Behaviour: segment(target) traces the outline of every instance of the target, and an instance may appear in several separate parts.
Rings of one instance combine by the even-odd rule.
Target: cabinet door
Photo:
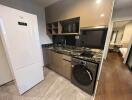
[[[48,67],[54,71],[60,74],[70,80],[71,78],[71,58],[72,57],[68,56],[54,52],[55,51],[48,50],[47,57]]]
[[[47,60],[47,66],[52,69],[53,69],[53,64],[54,66],[53,61],[53,51],[49,50],[47,50],[47,56],[46,54]]]
[[[62,54],[60,54],[50,50],[48,50],[47,57],[48,67],[53,70],[59,73],[60,73],[62,64],[63,64],[62,59]]]
[[[65,77],[70,80],[71,78],[71,61],[70,61],[63,59],[63,60],[62,73],[64,77]]]
[[[61,74],[63,64],[63,60],[62,56],[64,55],[54,52],[53,54],[53,58],[54,70],[60,74]]]

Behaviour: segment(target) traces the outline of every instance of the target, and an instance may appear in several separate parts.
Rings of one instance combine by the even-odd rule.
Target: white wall
[[[119,29],[118,30],[116,41],[116,44],[120,44],[122,39],[122,37],[124,33],[124,27]]]
[[[114,21],[123,20],[132,20],[132,7],[125,7],[127,8],[115,9],[114,8],[112,20]]]
[[[115,0],[113,0],[112,9],[111,8],[111,13],[109,21],[108,30],[106,38],[105,46],[104,46],[103,59],[106,59],[107,57],[108,50],[111,37],[113,26],[112,20],[113,12],[113,11]]]
[[[107,57],[109,46],[111,38],[113,27],[113,23],[114,22],[110,21],[108,30],[106,40],[104,49],[103,58],[106,59]]]
[[[45,12],[44,7],[36,3],[32,0],[0,0],[0,4],[4,4],[3,5],[11,7],[17,9],[24,11],[29,13],[36,14],[38,18],[38,22],[39,32],[40,36],[41,44],[45,44],[50,43],[52,42],[48,35],[47,36],[46,30],[46,26],[45,22],[46,24],[45,17]]]
[[[132,45],[132,23],[128,23],[125,27],[124,34],[122,42],[127,43],[128,43],[128,47],[126,55],[125,55],[123,63],[126,63],[130,50],[130,49]]]
[[[129,43],[128,48],[128,49],[123,62],[125,64],[127,61],[127,57],[128,59],[129,54],[132,44],[132,35]]]
[[[132,34],[132,23],[128,23],[125,27],[125,28],[122,40],[121,42],[124,43],[128,43],[129,44]]]

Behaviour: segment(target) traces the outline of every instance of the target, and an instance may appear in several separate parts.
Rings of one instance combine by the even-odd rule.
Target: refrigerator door
[[[9,69],[9,64],[8,64],[6,55],[4,49],[1,39],[0,37],[0,86],[4,84],[13,80],[13,79],[10,68]],[[1,30],[1,25],[0,28],[0,33],[2,33]]]
[[[131,47],[127,61],[127,64],[131,70],[132,68],[132,47]]]
[[[37,16],[27,13],[14,9],[0,5],[0,19],[1,17],[3,21],[2,26],[3,31],[1,35],[3,44],[6,51],[7,57],[16,81],[17,87],[19,91],[20,94],[22,94],[37,84],[44,79],[43,72],[43,61],[42,52],[39,39],[38,27],[37,20]]]

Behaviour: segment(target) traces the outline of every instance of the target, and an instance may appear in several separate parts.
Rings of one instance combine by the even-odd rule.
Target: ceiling
[[[126,7],[132,7],[132,0],[115,0],[115,4],[114,8],[116,9],[120,9]]]
[[[46,7],[55,3],[56,2],[60,1],[58,0],[35,0],[36,2],[44,6],[45,7]]]
[[[115,4],[114,8],[117,9],[123,8],[126,7],[132,7],[132,0],[115,0]],[[44,6],[45,7],[46,7],[55,3],[56,2],[61,1],[59,0],[35,0],[36,2]]]
[[[132,21],[117,21],[119,22],[115,22],[114,25],[114,29],[117,29],[122,28],[126,26],[126,24],[130,23]]]

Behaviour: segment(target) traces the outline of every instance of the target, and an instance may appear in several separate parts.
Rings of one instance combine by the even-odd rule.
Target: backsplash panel
[[[75,35],[55,35],[51,38],[53,39],[53,43],[54,45],[58,45],[59,47],[59,45],[64,46],[65,45],[72,46],[76,46],[76,42]]]

